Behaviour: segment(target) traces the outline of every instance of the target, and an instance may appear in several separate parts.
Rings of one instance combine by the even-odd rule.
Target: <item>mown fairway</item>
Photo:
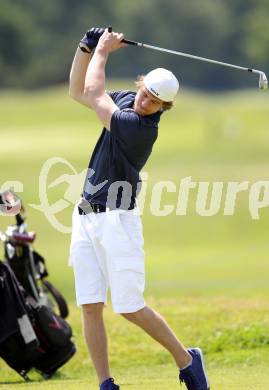
[[[186,345],[198,345],[205,351],[212,390],[269,390],[269,245],[268,240],[269,208],[259,209],[260,219],[252,219],[249,208],[249,190],[239,193],[233,217],[224,215],[225,198],[228,181],[249,182],[249,186],[258,181],[268,180],[269,116],[269,95],[256,90],[224,95],[206,95],[183,91],[174,109],[163,116],[158,139],[152,157],[143,170],[148,173],[146,200],[143,216],[147,267],[147,283],[146,296],[149,304],[162,313]],[[29,374],[34,381],[27,385],[1,361],[0,366],[0,388],[25,389],[97,389],[97,381],[89,363],[80,328],[80,313],[74,302],[72,271],[67,265],[70,236],[54,229],[43,213],[28,205],[39,204],[39,175],[43,164],[50,158],[57,156],[67,160],[79,174],[86,166],[100,129],[94,114],[70,100],[65,87],[57,89],[31,93],[2,92],[0,97],[1,135],[0,163],[1,169],[1,183],[15,179],[23,184],[22,196],[27,212],[29,229],[37,232],[36,249],[46,257],[51,279],[69,300],[71,309],[69,320],[73,327],[78,351],[74,358],[49,382],[44,383],[36,373]],[[114,314],[109,306],[106,313],[112,369],[123,389],[167,390],[180,388],[173,362],[164,350],[133,326]],[[152,215],[150,208],[152,188],[159,180],[175,182],[176,193],[163,192],[162,204],[177,205],[180,180],[190,175],[195,182],[224,182],[221,206],[216,216],[203,217],[196,212],[197,189],[191,190],[186,216],[176,215],[175,211],[165,218]],[[79,195],[83,179],[79,182],[71,197],[67,181],[48,189],[53,181],[63,174],[75,174],[66,165],[57,163],[48,174],[47,194],[50,204],[65,198],[67,207],[55,216],[64,226],[70,226],[73,205],[71,199]],[[13,221],[11,217],[1,217],[0,230]],[[123,83],[115,82],[118,89]]]

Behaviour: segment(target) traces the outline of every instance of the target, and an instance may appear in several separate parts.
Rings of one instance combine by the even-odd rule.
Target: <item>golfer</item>
[[[158,134],[158,126],[161,116],[172,106],[179,87],[177,79],[170,71],[160,68],[155,69],[139,79],[137,92],[125,91],[107,93],[105,87],[105,69],[109,54],[124,47],[123,34],[97,28],[90,29],[80,42],[73,61],[70,77],[70,97],[94,111],[102,124],[103,129],[92,154],[81,200],[75,207],[73,214],[73,225],[70,249],[70,260],[74,273],[77,304],[82,307],[84,333],[89,352],[98,376],[101,390],[119,389],[111,375],[108,359],[107,337],[103,317],[103,310],[107,300],[107,292],[110,287],[113,310],[138,326],[167,349],[173,357],[179,370],[179,377],[189,390],[209,390],[209,385],[205,373],[202,353],[199,348],[185,348],[162,317],[155,311],[146,305],[143,295],[145,282],[143,240],[142,227],[136,201],[140,186],[139,172],[143,167],[150,155]]]

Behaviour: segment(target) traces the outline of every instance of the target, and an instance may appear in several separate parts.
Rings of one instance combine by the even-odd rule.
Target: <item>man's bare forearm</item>
[[[105,49],[97,47],[94,54],[88,66],[86,74],[85,83],[84,93],[90,97],[96,98],[104,95],[105,91],[105,68],[108,57],[108,53]]]
[[[76,100],[78,100],[83,96],[85,87],[85,79],[88,66],[92,56],[92,54],[85,53],[83,52],[78,48],[75,54],[75,56],[72,65],[70,75],[69,92],[70,96]]]

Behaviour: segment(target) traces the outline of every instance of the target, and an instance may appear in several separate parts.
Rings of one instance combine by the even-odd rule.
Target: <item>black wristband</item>
[[[79,47],[82,52],[90,54],[91,52],[92,51],[88,50],[83,46],[79,44]]]

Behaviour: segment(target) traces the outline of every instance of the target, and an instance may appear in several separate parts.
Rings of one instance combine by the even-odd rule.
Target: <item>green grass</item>
[[[249,91],[219,95],[209,95],[183,91],[174,109],[163,116],[158,139],[151,158],[144,169],[148,174],[146,200],[143,216],[145,241],[147,277],[146,299],[151,306],[161,312],[186,345],[200,345],[205,352],[212,390],[242,389],[265,390],[269,387],[269,339],[268,335],[269,317],[269,276],[268,207],[260,210],[260,219],[252,220],[248,206],[248,190],[238,195],[234,216],[224,216],[225,190],[219,212],[214,217],[201,217],[196,211],[197,190],[192,190],[186,216],[179,216],[174,213],[166,217],[156,217],[150,211],[152,188],[160,180],[170,180],[176,184],[176,193],[163,193],[162,204],[177,204],[180,179],[191,175],[193,181],[224,181],[249,181],[250,186],[257,181],[268,180],[269,149],[268,116],[269,112],[268,95],[259,91]],[[70,303],[71,311],[70,318],[79,352],[51,381],[44,383],[36,373],[31,373],[32,383],[23,384],[19,377],[1,361],[0,366],[0,388],[37,388],[96,389],[97,384],[94,372],[89,362],[80,327],[80,310],[75,306],[72,269],[67,266],[70,235],[56,231],[41,212],[30,207],[29,204],[39,204],[39,175],[41,167],[47,159],[57,156],[68,160],[79,174],[85,168],[101,128],[93,113],[71,101],[67,96],[67,87],[54,89],[28,93],[4,91],[0,96],[1,136],[0,156],[1,184],[9,180],[17,180],[23,184],[22,198],[27,210],[29,229],[37,232],[36,249],[46,257],[51,279],[65,295]],[[180,389],[173,362],[168,353],[133,326],[112,312],[110,306],[105,311],[109,336],[112,371],[124,389]],[[69,184],[63,183],[47,192],[50,204],[63,198]],[[50,171],[48,184],[64,173],[73,174],[67,166],[58,164]],[[70,227],[73,203],[66,198],[69,206],[56,217]],[[11,217],[1,217],[0,230],[13,221]],[[131,84],[116,82],[110,89],[125,87],[132,88]],[[78,196],[82,183],[77,186]]]
[[[180,336],[190,345],[199,343],[204,349],[213,389],[265,389],[268,382],[267,367],[269,362],[268,351],[269,338],[268,333],[268,303],[264,301],[220,298],[210,298],[162,299],[148,298],[148,303],[166,317],[167,321]],[[143,389],[178,389],[175,367],[168,353],[137,328],[112,312],[109,306],[105,311],[106,322],[109,335],[110,354],[113,372],[125,388],[135,389],[139,385]],[[78,350],[76,357],[60,370],[54,379],[44,384],[36,373],[31,373],[32,383],[26,384],[28,388],[45,388],[57,389],[63,386],[70,388],[96,388],[96,380],[93,370],[90,366],[88,358],[81,335],[80,324],[80,310],[73,305],[70,318],[73,328]],[[19,383],[19,378],[10,370],[1,368],[1,388],[5,388],[4,384],[11,384],[20,388],[26,387]]]

